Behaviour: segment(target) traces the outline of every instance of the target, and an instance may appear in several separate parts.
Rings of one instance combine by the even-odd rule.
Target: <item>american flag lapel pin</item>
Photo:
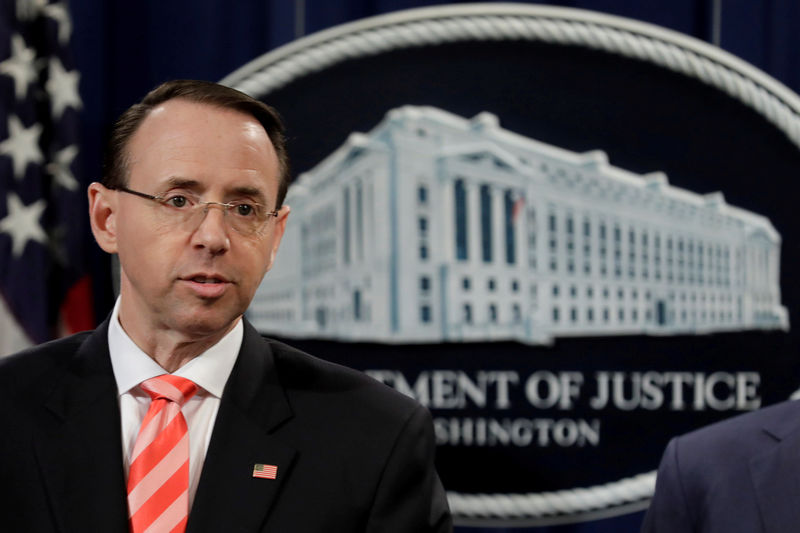
[[[255,464],[253,470],[252,476],[255,478],[272,479],[272,480],[276,479],[277,475],[277,465],[263,464]]]

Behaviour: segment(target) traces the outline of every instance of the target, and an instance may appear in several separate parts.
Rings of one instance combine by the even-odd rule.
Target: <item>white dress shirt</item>
[[[243,326],[241,318],[234,328],[216,344],[178,369],[174,374],[190,380],[198,386],[198,392],[181,408],[188,426],[190,452],[189,475],[189,504],[191,509],[224,388],[239,352],[243,336]],[[149,407],[151,399],[138,385],[145,380],[167,373],[164,369],[138,347],[121,327],[118,317],[120,302],[118,297],[109,323],[108,340],[111,362],[118,389],[122,431],[123,457],[126,479],[129,471],[130,459],[141,423]]]

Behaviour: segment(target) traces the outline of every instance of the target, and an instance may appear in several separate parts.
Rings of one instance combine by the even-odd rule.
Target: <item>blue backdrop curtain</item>
[[[461,3],[454,2],[411,0],[238,0],[234,2],[219,0],[170,0],[166,2],[136,2],[97,0],[71,0],[70,5],[74,23],[73,50],[81,76],[80,90],[83,101],[83,179],[87,184],[100,176],[102,142],[109,125],[119,113],[160,82],[175,78],[192,78],[218,80],[249,61],[299,37],[361,18],[417,7]],[[729,0],[577,0],[536,3],[592,10],[640,20],[681,32],[714,44],[762,69],[795,91],[800,91],[800,9],[798,0],[756,0],[745,2]],[[529,530],[540,532],[637,531],[641,520],[640,514],[577,525]],[[96,249],[93,260],[97,314],[101,319],[111,307],[112,295],[105,256]]]

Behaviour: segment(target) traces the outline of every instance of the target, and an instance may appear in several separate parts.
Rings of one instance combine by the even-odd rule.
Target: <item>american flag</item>
[[[89,278],[84,273],[83,263],[88,232],[85,185],[78,174],[78,112],[83,107],[78,91],[79,76],[69,49],[72,27],[66,3],[43,0],[0,0],[0,13],[0,355],[76,331],[93,327],[94,320],[91,303]]]
[[[277,465],[261,464],[255,464],[253,471],[253,477],[259,478],[270,479],[276,479],[277,475]]]

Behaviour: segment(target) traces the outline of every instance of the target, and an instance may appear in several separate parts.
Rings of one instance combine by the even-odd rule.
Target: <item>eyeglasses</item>
[[[240,201],[228,203],[201,201],[199,197],[193,194],[185,192],[177,192],[158,195],[152,195],[130,189],[126,187],[118,187],[116,190],[141,197],[156,202],[158,206],[156,212],[159,218],[165,222],[178,225],[183,229],[194,231],[200,224],[211,206],[222,208],[225,219],[232,228],[239,233],[248,236],[260,234],[270,219],[278,217],[278,210],[268,211],[265,206],[254,202]]]

